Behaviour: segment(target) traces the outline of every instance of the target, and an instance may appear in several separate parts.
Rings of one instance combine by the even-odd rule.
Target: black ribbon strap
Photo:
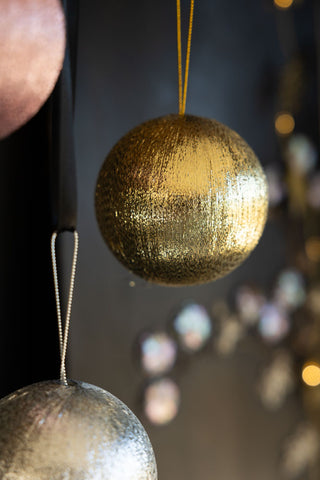
[[[77,198],[76,169],[73,126],[74,99],[73,93],[75,85],[75,75],[77,32],[77,0],[63,1],[64,11],[65,9],[67,37],[65,57],[62,71],[52,96],[51,115],[51,149],[52,155],[51,159],[52,199],[53,227],[57,232],[66,231],[73,231],[76,229],[77,217]]]

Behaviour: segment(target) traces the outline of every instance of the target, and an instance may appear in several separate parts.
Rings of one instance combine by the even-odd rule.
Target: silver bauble
[[[154,455],[150,441],[141,423],[124,403],[103,389],[86,383],[70,381],[68,386],[63,385],[58,381],[48,381],[31,385],[14,392],[0,401],[0,479],[6,480],[157,480],[157,471]]]

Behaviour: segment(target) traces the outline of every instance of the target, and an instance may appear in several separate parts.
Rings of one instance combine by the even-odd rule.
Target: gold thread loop
[[[181,11],[180,0],[176,0],[177,10],[177,42],[178,64],[178,78],[179,100],[179,113],[181,116],[182,112],[182,100],[183,102],[182,95],[182,64],[181,43]]]
[[[70,324],[71,312],[74,288],[78,250],[79,238],[77,231],[74,231],[74,247],[71,271],[67,308],[64,327],[64,332],[63,329],[62,322],[61,307],[58,276],[56,254],[56,240],[58,235],[57,231],[53,233],[51,239],[51,254],[53,274],[56,305],[58,326],[60,353],[61,362],[60,367],[60,380],[64,385],[68,385],[66,373],[66,356]]]
[[[179,98],[179,115],[185,115],[188,82],[189,74],[190,56],[191,48],[192,32],[194,12],[194,0],[190,0],[190,6],[189,23],[187,45],[186,59],[185,68],[184,83],[182,86],[182,73],[181,32],[181,9],[180,0],[176,0],[177,16],[177,41],[178,63],[178,76]]]

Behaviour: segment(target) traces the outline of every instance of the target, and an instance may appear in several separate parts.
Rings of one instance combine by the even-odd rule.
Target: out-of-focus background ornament
[[[210,337],[212,330],[211,320],[209,315],[204,306],[194,303],[189,303],[183,307],[173,320],[173,328],[181,348],[189,353],[199,351],[205,345]]]
[[[143,403],[144,413],[151,424],[158,425],[164,425],[172,421],[176,416],[178,412],[180,404],[180,392],[179,388],[175,382],[169,378],[160,378],[152,381],[144,390],[144,398]]]
[[[0,31],[0,139],[5,137],[20,127],[36,114],[52,92],[62,67],[65,49],[65,19],[60,0],[3,0],[1,4]]]
[[[273,166],[268,166],[270,167],[266,167],[265,171],[268,184],[269,198],[269,203],[270,207],[275,207],[281,203],[285,197],[285,186],[284,182],[281,177],[279,169]]]
[[[289,331],[290,326],[290,322],[289,317],[286,311],[280,306],[273,302],[270,302],[265,304],[262,308],[260,313],[260,317],[258,325],[258,329],[261,336],[267,343],[273,344],[277,343],[283,339]]]
[[[235,297],[235,302],[238,313],[241,320],[244,324],[250,326],[254,325],[258,322],[260,314],[261,309],[264,304],[266,300],[262,292],[255,286],[247,285],[243,285],[237,289]]]
[[[309,468],[311,468],[317,463],[320,450],[320,439],[319,434],[311,424],[306,422],[298,426],[298,427],[287,440],[282,452],[281,467],[282,472],[285,476],[285,478],[294,479],[302,478],[301,474],[307,474]]]
[[[142,368],[149,376],[162,375],[172,368],[175,362],[177,354],[177,346],[174,340],[165,332],[156,332],[154,333],[145,333],[141,334],[139,339],[140,355],[140,360]]]
[[[120,480],[157,480],[157,470],[153,450],[146,432],[139,421],[126,405],[105,390],[86,383],[69,381],[67,386],[57,381],[51,381],[31,385],[15,392],[0,401],[0,475],[2,479],[29,480],[42,479],[59,480],[67,478],[77,480],[107,479]]]
[[[290,168],[298,174],[303,175],[309,174],[312,171],[316,164],[317,158],[317,152],[315,146],[307,136],[302,134],[294,134],[288,141],[286,151],[285,153],[286,157],[286,161],[290,164]]]
[[[239,318],[235,315],[230,314],[222,318],[220,322],[220,327],[219,334],[216,339],[214,344],[216,349],[217,353],[222,356],[227,356],[231,354],[235,351],[236,347],[240,340],[244,337],[245,333],[245,329],[243,325],[239,320]]]
[[[170,115],[151,120],[131,130],[115,145],[107,157],[100,171],[96,188],[96,214],[101,233],[114,255],[132,272],[152,282],[172,286],[199,284],[212,281],[229,273],[245,260],[257,244],[263,231],[267,214],[268,203],[267,182],[259,161],[247,143],[236,133],[217,121],[184,114],[185,110],[193,12],[193,1],[191,0],[191,9],[183,97],[182,91],[181,35],[178,21],[179,109],[179,115]],[[179,7],[176,18],[180,18]]]
[[[262,373],[258,386],[258,392],[263,405],[270,410],[276,410],[283,406],[288,396],[293,390],[296,384],[293,366],[293,361],[291,355],[284,350],[276,352],[271,362]]]

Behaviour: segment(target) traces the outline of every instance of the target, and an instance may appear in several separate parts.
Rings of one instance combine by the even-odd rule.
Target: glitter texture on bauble
[[[96,187],[96,216],[103,237],[113,253],[129,270],[149,281],[170,286],[179,286],[206,283],[224,276],[243,262],[256,246],[262,234],[267,216],[268,201],[267,182],[261,166],[253,151],[238,134],[217,121],[189,115],[169,115],[146,122],[127,133],[112,149],[101,168]]]
[[[0,401],[0,479],[12,480],[157,480],[157,470],[153,451],[148,437],[142,425],[126,405],[105,390],[86,383],[70,381],[66,387],[58,381],[48,381],[31,385],[14,392]]]

